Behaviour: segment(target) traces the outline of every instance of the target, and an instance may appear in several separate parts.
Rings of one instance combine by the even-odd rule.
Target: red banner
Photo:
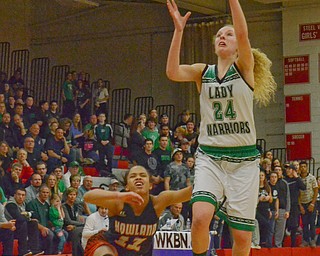
[[[298,95],[294,96],[287,96],[285,97],[286,109],[286,123],[299,122],[310,122],[311,120],[310,105],[311,107],[310,100],[310,95]]]
[[[320,39],[320,23],[314,23],[312,24],[302,24],[298,27],[300,27],[299,32],[300,41],[318,40]]]
[[[309,55],[304,55],[306,56],[301,56],[285,57],[284,60],[284,68],[285,84],[287,84],[310,83],[309,76]]]
[[[288,155],[287,156],[289,161],[291,161],[299,159],[309,159],[312,157],[311,148],[311,133],[306,133],[304,134],[287,134],[286,137],[286,142]]]

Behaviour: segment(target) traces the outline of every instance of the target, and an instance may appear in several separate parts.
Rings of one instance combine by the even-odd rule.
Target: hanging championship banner
[[[300,41],[306,41],[315,40],[319,40],[320,38],[320,23],[314,23],[310,24],[303,24],[299,25],[299,33]]]
[[[302,134],[287,134],[286,136],[287,156],[287,157],[289,161],[293,161],[299,159],[309,159],[312,157],[311,148],[311,133],[306,133]]]
[[[309,75],[309,55],[304,55],[306,56],[299,56],[285,57],[284,60],[284,76],[285,84],[291,84],[308,83],[310,82]]]

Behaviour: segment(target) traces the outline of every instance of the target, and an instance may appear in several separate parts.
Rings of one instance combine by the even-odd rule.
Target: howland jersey
[[[232,64],[228,70],[225,76],[220,80],[217,75],[217,65],[207,65],[203,72],[202,81],[202,86],[200,96],[200,105],[201,119],[199,141],[199,145],[214,147],[238,147],[251,145],[255,145],[256,141],[256,135],[253,112],[253,90],[245,81],[242,77],[235,64]]]
[[[110,226],[109,230],[105,234],[106,240],[116,248],[119,256],[152,256],[153,244],[153,237],[157,230],[159,218],[157,216],[153,206],[152,198],[150,197],[149,202],[140,216],[136,216],[133,211],[130,205],[124,203],[124,207],[118,216],[109,217],[109,222]]]

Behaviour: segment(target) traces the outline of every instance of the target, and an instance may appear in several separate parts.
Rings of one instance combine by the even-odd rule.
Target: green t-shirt
[[[37,219],[41,225],[46,226],[44,227],[49,227],[48,223],[49,217],[49,209],[50,207],[48,203],[46,202],[43,204],[40,202],[38,198],[31,200],[26,206],[26,210],[29,211],[33,211],[32,216],[32,218]]]
[[[61,193],[64,193],[66,189],[64,182],[61,180],[59,180],[58,184],[58,188]]]
[[[2,203],[2,204],[6,202],[7,202],[7,201],[6,197],[2,188],[0,186],[0,203]]]
[[[66,99],[67,100],[73,100],[73,93],[74,89],[73,91],[74,88],[72,82],[68,81],[65,81],[63,85],[63,92]]]
[[[143,138],[144,136],[147,139],[152,139],[153,143],[155,143],[155,142],[159,136],[159,135],[158,131],[151,131],[148,129],[146,129],[142,131]]]
[[[49,219],[53,225],[54,227],[58,227],[62,228],[64,223],[63,219],[60,217],[58,209],[53,206],[51,206],[49,210]]]

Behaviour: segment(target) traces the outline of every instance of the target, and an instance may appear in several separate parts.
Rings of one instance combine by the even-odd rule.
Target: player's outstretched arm
[[[142,197],[136,193],[134,192],[121,192],[107,191],[100,189],[95,189],[85,193],[84,198],[85,202],[97,205],[103,207],[108,208],[111,212],[115,213],[122,209],[123,207],[123,203],[127,203],[133,205],[141,205],[144,201]]]
[[[187,12],[184,17],[181,15],[176,4],[174,0],[167,0],[167,5],[169,13],[173,20],[175,29],[172,40],[168,55],[166,71],[168,78],[174,81],[182,82],[187,81],[194,81],[200,84],[201,74],[205,66],[204,64],[184,65],[180,65],[180,55],[181,45],[183,33],[186,23],[190,16],[192,12]]]

